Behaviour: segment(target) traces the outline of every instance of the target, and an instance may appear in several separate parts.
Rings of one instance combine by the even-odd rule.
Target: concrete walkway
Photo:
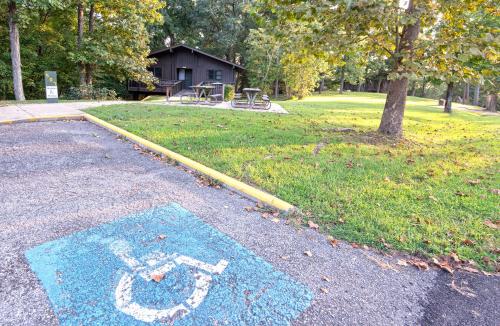
[[[229,101],[218,103],[214,105],[194,104],[184,104],[180,103],[180,99],[175,99],[168,102],[164,100],[144,101],[140,104],[148,104],[178,106],[185,106],[202,108],[217,109],[231,110],[240,111],[248,111],[265,113],[289,114],[280,104],[275,103],[271,103],[271,107],[267,110],[262,109],[258,109],[238,108],[232,107]]]
[[[107,105],[130,103],[126,101],[91,101],[87,102],[67,102],[53,103],[13,104],[5,106],[0,106],[0,121],[11,120],[20,120],[47,116],[64,115],[75,115],[84,113],[81,110],[89,108]]]

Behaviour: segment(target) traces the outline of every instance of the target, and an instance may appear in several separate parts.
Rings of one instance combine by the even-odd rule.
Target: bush
[[[64,97],[65,99],[74,100],[117,100],[117,94],[115,90],[106,88],[100,88],[94,87],[91,85],[87,85],[89,86],[71,87],[67,92]]]
[[[224,101],[231,101],[234,97],[235,93],[235,89],[234,85],[233,85],[228,84],[224,85]]]

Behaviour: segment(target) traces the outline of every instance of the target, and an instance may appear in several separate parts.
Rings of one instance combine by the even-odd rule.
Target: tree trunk
[[[478,83],[475,87],[474,97],[473,101],[473,105],[479,105],[480,93],[480,84]]]
[[[412,96],[415,96],[416,86],[416,82],[414,81],[412,81],[409,93],[411,97]]]
[[[425,97],[426,86],[427,82],[425,76],[422,81],[422,95],[420,96]]]
[[[322,78],[320,83],[319,90],[319,94],[321,94],[321,93],[324,88],[324,80],[325,82],[324,78]]]
[[[379,129],[379,131],[385,134],[398,136],[402,134],[402,124],[407,93],[408,81],[407,77],[402,77],[401,79],[391,80],[388,89],[387,97]]]
[[[447,88],[445,101],[444,112],[449,113],[451,113],[452,109],[453,90],[454,84],[453,82],[449,82],[447,85]]]
[[[341,95],[344,91],[345,76],[344,67],[341,68],[340,84],[339,88],[339,92]]]
[[[275,98],[278,98],[279,94],[279,79],[276,79],[275,82],[275,88],[274,92],[275,94]]]
[[[467,104],[468,102],[469,104],[470,85],[467,81],[464,86],[463,97],[463,103]]]
[[[362,88],[362,84],[360,82],[357,87],[357,92],[361,92]]]
[[[21,68],[20,45],[19,36],[19,32],[17,24],[17,16],[16,18],[17,10],[16,1],[9,1],[8,6],[8,11],[9,15],[8,18],[11,55],[12,67],[13,83],[15,99],[18,101],[25,101]]]
[[[394,136],[402,136],[402,128],[408,85],[408,78],[400,75],[399,79],[391,80],[389,86],[381,122],[378,130],[382,133]],[[418,17],[414,22],[404,26],[401,34],[401,38],[394,52],[397,56],[393,68],[393,72],[398,72],[401,64],[402,64],[401,53],[404,52],[413,52],[413,48],[414,42],[417,38],[420,30],[420,20]],[[411,15],[415,10],[413,0],[409,0],[406,12]]]
[[[380,93],[382,81],[382,78],[379,77],[378,79],[377,86],[377,91],[375,92]]]
[[[94,5],[93,2],[90,6],[89,10],[88,21],[88,33],[91,38],[94,31],[95,17]],[[93,83],[93,74],[95,65],[90,63],[89,63],[85,65],[85,81],[87,85],[92,85]]]
[[[82,2],[80,1],[77,5],[77,48],[80,52],[81,51],[84,31],[84,24],[83,20],[84,14],[84,10]],[[81,86],[85,86],[86,83],[85,78],[85,68],[84,63],[80,61],[78,64],[79,72],[80,87]]]
[[[496,93],[491,93],[493,94],[488,94],[486,100],[486,110],[492,112],[496,112],[497,108],[497,104],[498,94]]]

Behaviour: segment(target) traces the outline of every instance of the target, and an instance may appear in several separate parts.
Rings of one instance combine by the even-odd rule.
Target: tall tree
[[[128,78],[150,84],[156,80],[146,68],[155,61],[147,57],[150,51],[149,44],[150,37],[149,26],[158,24],[163,20],[160,11],[163,6],[163,2],[159,0],[130,1],[124,0],[80,0],[76,2],[77,22],[77,47],[70,54],[71,59],[79,66],[81,85],[93,85],[96,73],[111,75],[120,80]]]
[[[19,32],[17,18],[18,20],[17,9],[17,4],[15,0],[9,0],[7,6],[8,4],[8,18],[9,26],[10,48],[12,67],[13,87],[14,89],[15,99],[19,101],[24,101],[25,99],[21,67],[20,43],[19,38]]]
[[[372,53],[384,54],[388,56],[390,64],[388,78],[390,82],[379,129],[381,133],[397,136],[402,135],[402,126],[409,78],[421,77],[427,68],[421,59],[426,50],[423,46],[425,40],[423,32],[434,26],[448,12],[450,7],[461,9],[450,16],[450,20],[459,21],[463,12],[470,11],[476,11],[490,0],[473,0],[459,1],[437,0],[409,0],[405,1],[383,0],[372,0],[368,1],[354,0],[325,1],[321,0],[261,0],[264,4],[262,14],[267,13],[277,21],[288,20],[298,20],[308,23],[320,23],[322,28],[314,30],[314,34],[308,36],[314,47],[321,47],[326,51],[333,51],[342,52],[344,43],[359,45],[358,50],[365,54]],[[454,28],[459,25],[453,24]]]
[[[413,56],[414,44],[417,39],[420,32],[421,19],[419,11],[415,5],[414,0],[409,0],[405,13],[401,18],[397,15],[396,20],[398,21],[402,20],[401,24],[397,23],[395,26],[396,32],[396,39],[393,50],[389,50],[393,59],[392,73],[396,75],[390,82],[386,101],[382,117],[379,128],[379,132],[390,135],[402,135],[402,126],[408,86],[408,74],[412,73],[403,60],[406,59],[411,62]],[[401,32],[398,31],[401,26]]]
[[[77,3],[77,51],[81,51],[82,50],[82,46],[84,33],[84,8],[82,0],[78,0]],[[80,86],[84,86],[86,82],[85,79],[85,67],[84,63],[80,60],[76,63],[78,64]]]

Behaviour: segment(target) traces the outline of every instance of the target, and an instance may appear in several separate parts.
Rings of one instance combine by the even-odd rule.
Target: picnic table
[[[196,102],[200,102],[203,95],[204,90],[202,85],[192,85],[194,86],[190,86],[193,90],[195,96]]]
[[[202,88],[205,99],[205,104],[209,103],[209,96],[210,96],[212,92],[215,87],[210,85],[201,85],[203,86],[199,86]]]
[[[260,94],[261,90],[262,89],[256,88],[244,88],[242,91],[246,94],[248,101],[249,108],[253,108],[254,104],[255,104],[255,100],[259,92]]]

